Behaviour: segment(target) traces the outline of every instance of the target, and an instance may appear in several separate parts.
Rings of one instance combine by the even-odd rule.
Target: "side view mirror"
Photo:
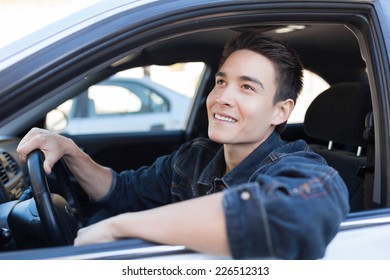
[[[58,109],[55,109],[51,111],[46,115],[45,127],[49,130],[58,132],[66,128],[68,124],[68,118],[66,114],[62,111]]]

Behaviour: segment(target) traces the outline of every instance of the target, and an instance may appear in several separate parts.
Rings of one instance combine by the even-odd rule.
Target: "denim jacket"
[[[135,170],[124,171],[119,174],[113,171],[113,180],[111,190],[99,203],[107,209],[112,215],[130,211],[138,211],[213,193],[223,191],[223,207],[226,220],[228,240],[233,257],[239,259],[259,258],[314,259],[322,257],[328,244],[338,231],[339,225],[345,218],[349,210],[347,187],[337,172],[327,165],[324,159],[310,150],[307,144],[301,140],[289,143],[283,141],[275,131],[271,136],[230,172],[225,174],[225,166],[223,146],[205,138],[199,138],[185,144],[172,154],[158,158],[153,165]]]

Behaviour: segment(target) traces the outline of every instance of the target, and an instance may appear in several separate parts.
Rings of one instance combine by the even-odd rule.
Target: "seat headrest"
[[[337,143],[346,144],[357,146],[365,146],[366,144],[363,138],[363,134],[365,127],[365,120],[366,116],[372,109],[371,99],[369,87],[366,83],[352,82],[350,83],[341,83],[332,86],[320,94],[310,105],[306,113],[304,121],[304,129],[306,134],[314,138],[329,141],[333,141]]]

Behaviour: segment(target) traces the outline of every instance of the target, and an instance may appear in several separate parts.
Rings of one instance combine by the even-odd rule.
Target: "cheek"
[[[251,120],[253,123],[268,122],[272,119],[274,112],[274,111],[271,107],[267,106],[260,106],[254,102],[249,102],[245,104],[247,105],[242,107],[241,108],[242,114],[246,115],[247,119]]]
[[[206,106],[208,115],[211,109],[211,104],[210,106],[211,102],[210,99],[210,95],[209,95],[206,100]]]
[[[215,98],[216,94],[215,96],[214,90],[212,90],[207,97],[206,102],[206,106],[208,110],[212,108],[211,107],[215,104],[216,96]]]

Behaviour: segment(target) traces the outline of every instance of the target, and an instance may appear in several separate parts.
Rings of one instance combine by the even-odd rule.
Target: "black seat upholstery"
[[[364,178],[358,175],[359,171],[366,162],[366,157],[360,154],[360,148],[365,148],[367,144],[363,137],[365,126],[365,120],[366,116],[372,109],[370,91],[367,84],[355,82],[349,83],[342,83],[334,85],[322,93],[312,102],[305,115],[304,126],[305,133],[309,136],[321,140],[329,141],[334,146],[341,144],[343,149],[322,145],[311,145],[314,151],[318,153],[324,157],[330,166],[334,167],[338,171],[348,187],[349,193],[351,212],[364,209],[364,192],[363,190]]]

